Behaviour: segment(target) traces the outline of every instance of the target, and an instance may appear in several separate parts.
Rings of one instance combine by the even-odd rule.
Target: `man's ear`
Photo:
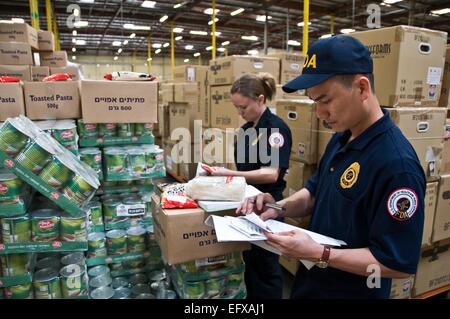
[[[368,78],[364,76],[359,76],[357,79],[357,83],[360,96],[362,101],[366,101],[369,97],[371,94],[371,87],[370,82]]]

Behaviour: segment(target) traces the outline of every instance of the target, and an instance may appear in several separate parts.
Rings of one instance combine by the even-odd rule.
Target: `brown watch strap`
[[[331,249],[331,247],[327,245],[324,245],[324,249],[322,254],[322,258],[321,256],[320,260],[322,262],[328,263],[329,261]]]

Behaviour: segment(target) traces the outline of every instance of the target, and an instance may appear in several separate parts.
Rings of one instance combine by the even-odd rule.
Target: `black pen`
[[[264,206],[270,208],[281,211],[286,211],[286,208],[274,203],[265,203]],[[250,198],[250,202],[254,204],[256,203],[256,199],[252,198],[251,200]]]

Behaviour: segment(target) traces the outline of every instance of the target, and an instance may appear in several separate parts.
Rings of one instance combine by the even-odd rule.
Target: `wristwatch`
[[[321,258],[317,261],[316,266],[318,266],[320,268],[327,268],[328,266],[329,259],[330,255],[331,247],[327,245],[324,245],[323,253],[322,254]]]

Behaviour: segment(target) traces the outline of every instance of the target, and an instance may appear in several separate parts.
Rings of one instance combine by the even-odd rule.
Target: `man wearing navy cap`
[[[268,235],[267,243],[281,251],[283,255],[316,263],[309,271],[301,263],[293,286],[291,298],[389,298],[392,278],[406,277],[416,272],[420,251],[424,219],[424,198],[426,183],[425,176],[414,149],[389,117],[389,113],[381,108],[374,92],[373,65],[369,50],[355,38],[342,35],[316,41],[309,49],[302,74],[282,87],[288,93],[307,88],[307,95],[314,101],[318,118],[326,123],[336,132],[330,141],[315,173],[301,190],[278,203],[287,209],[283,216],[296,217],[311,215],[310,230],[325,235],[345,241],[347,245],[342,247],[328,247],[313,241],[309,235],[299,231],[294,231]],[[276,202],[268,193],[257,197],[256,207],[247,200],[239,209],[243,213],[258,212],[263,219],[279,217],[280,211],[263,207],[263,203]]]

